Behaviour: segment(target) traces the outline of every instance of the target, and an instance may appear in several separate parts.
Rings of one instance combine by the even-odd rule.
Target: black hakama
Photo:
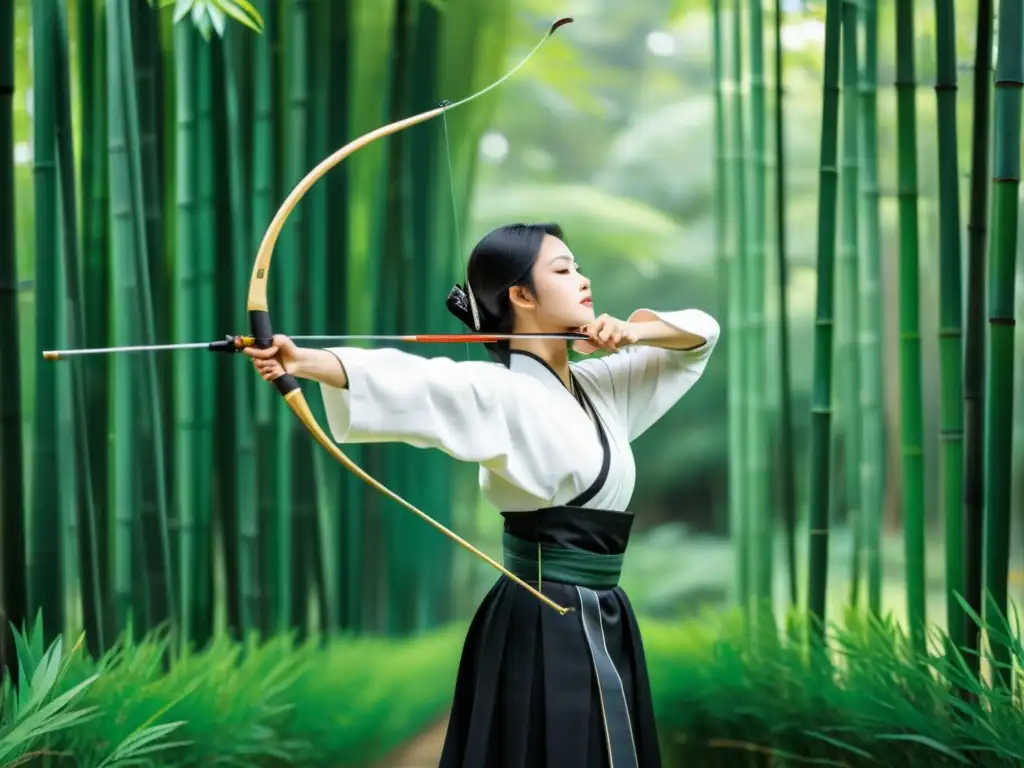
[[[617,583],[633,519],[633,514],[565,505],[528,512],[505,513],[505,567],[534,586],[540,568],[543,594],[572,611],[562,616],[503,575],[482,601],[470,626],[462,654],[440,768],[657,768],[661,763],[645,657],[637,620],[627,597]]]

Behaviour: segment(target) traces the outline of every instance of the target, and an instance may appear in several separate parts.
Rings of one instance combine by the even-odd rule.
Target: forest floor
[[[398,748],[378,764],[378,768],[437,768],[440,758],[446,732],[448,718],[446,714],[442,719]]]

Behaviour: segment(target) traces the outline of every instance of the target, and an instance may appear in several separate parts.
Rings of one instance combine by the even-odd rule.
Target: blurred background
[[[342,752],[364,765],[443,718],[463,632],[496,573],[336,464],[243,359],[196,350],[42,360],[41,350],[207,341],[249,332],[245,303],[255,252],[279,205],[309,169],[357,135],[484,88],[523,59],[559,16],[573,16],[508,82],[462,108],[372,143],[331,170],[297,205],[280,234],[268,283],[274,330],[290,334],[458,333],[443,303],[480,235],[513,221],[557,221],[593,287],[597,311],[624,317],[637,308],[702,308],[722,322],[723,338],[699,384],[635,445],[637,522],[621,582],[640,617],[671,640],[652,639],[652,678],[670,700],[667,653],[718,617],[767,599],[780,629],[807,608],[812,585],[820,584],[828,622],[852,610],[947,632],[969,556],[952,569],[947,535],[950,491],[943,475],[941,321],[945,204],[940,201],[940,171],[954,160],[940,149],[936,84],[944,62],[960,81],[954,93],[958,224],[952,235],[967,283],[978,3],[950,3],[954,48],[937,54],[937,3],[909,3],[900,39],[891,3],[835,3],[853,23],[859,56],[842,59],[839,125],[851,111],[859,142],[838,144],[838,211],[821,225],[826,22],[825,2],[742,3],[684,0],[300,0],[282,1],[10,0],[0,19],[0,52],[13,43],[13,73],[0,66],[0,107],[11,83],[13,219],[0,207],[4,355],[2,496],[5,621],[42,618],[33,663],[56,638],[92,659],[122,658],[109,673],[150,686],[127,720],[151,727],[165,689],[176,691],[171,716],[196,744],[195,718],[173,714],[196,700],[213,668],[237,683],[236,700],[257,697],[245,681],[266,675],[224,661],[255,653],[255,637],[274,639],[259,654],[307,676],[275,691],[291,709],[286,722],[318,722],[289,759],[312,765]],[[408,446],[342,446],[371,475],[500,561],[500,517],[477,493],[475,468]],[[1018,333],[994,370],[1016,381],[1005,420],[1013,453],[996,458],[1010,483],[1004,579],[1010,603],[1024,594],[1024,346]],[[836,306],[826,455],[812,420],[821,247],[834,241]],[[918,268],[901,248],[900,179],[916,149]],[[900,390],[908,336],[918,304],[920,387]],[[405,345],[414,354],[484,359],[473,345]],[[150,649],[145,671],[124,669],[124,642]],[[811,562],[807,544],[825,515],[827,558]],[[916,130],[897,120],[897,81],[916,112]],[[1019,257],[1007,280],[1018,318],[1024,301]],[[814,482],[830,486],[828,508],[812,519]],[[318,675],[349,703],[341,723]],[[181,673],[196,689],[167,678],[190,653],[201,659]],[[83,655],[68,680],[86,681],[97,667]],[[111,733],[132,734],[123,715],[103,715]],[[114,702],[101,674],[85,697]],[[284,745],[287,728],[268,714],[272,743]],[[325,426],[318,387],[306,385],[306,398]],[[418,678],[430,693],[398,695]],[[874,76],[863,63],[871,49],[878,58]],[[76,749],[103,751],[83,735]]]

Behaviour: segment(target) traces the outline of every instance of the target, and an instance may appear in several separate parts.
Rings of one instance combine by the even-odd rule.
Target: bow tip
[[[561,27],[571,23],[575,20],[571,17],[564,17],[555,21],[552,25],[549,31],[548,36],[550,36]]]

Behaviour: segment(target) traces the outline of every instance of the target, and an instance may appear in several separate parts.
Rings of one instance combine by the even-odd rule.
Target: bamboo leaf
[[[878,762],[871,754],[846,742],[826,735],[817,731],[807,730],[801,731],[806,735],[820,740],[874,762]]]
[[[82,691],[93,683],[99,675],[93,675],[30,715],[15,722],[14,726],[0,741],[0,761],[39,736],[65,727],[95,712],[95,707],[62,714],[59,714],[60,710],[68,704]]]
[[[157,744],[142,748],[133,752],[131,757],[120,760],[111,764],[111,768],[122,768],[123,766],[140,765],[152,766],[152,761],[144,758],[145,756],[173,749],[192,745],[195,742],[188,740],[180,740]],[[290,755],[284,754],[285,760]]]
[[[192,9],[192,0],[176,0],[176,4],[173,17],[174,24],[180,22]],[[168,4],[175,0],[167,0]]]
[[[202,36],[205,41],[209,42],[211,38],[211,20],[206,3],[201,0],[193,5],[191,11],[191,18],[193,23]]]
[[[153,744],[163,738],[186,723],[186,721],[174,721],[174,722],[152,726],[141,731],[130,734],[117,747],[98,767],[124,765],[126,761],[132,760],[146,754],[167,749],[173,744],[187,744],[192,742],[170,742],[162,744]]]
[[[223,37],[225,31],[226,19],[225,14],[219,5],[220,4],[212,3],[207,6],[207,13],[212,23],[214,29],[219,37]]]
[[[917,734],[881,734],[874,737],[880,740],[895,741],[905,741],[918,743],[935,750],[957,761],[966,764],[970,763],[962,754],[931,738]]]
[[[265,24],[262,16],[256,8],[247,0],[215,0],[220,8],[227,14],[231,16],[241,23],[258,32],[262,32],[264,28]]]

